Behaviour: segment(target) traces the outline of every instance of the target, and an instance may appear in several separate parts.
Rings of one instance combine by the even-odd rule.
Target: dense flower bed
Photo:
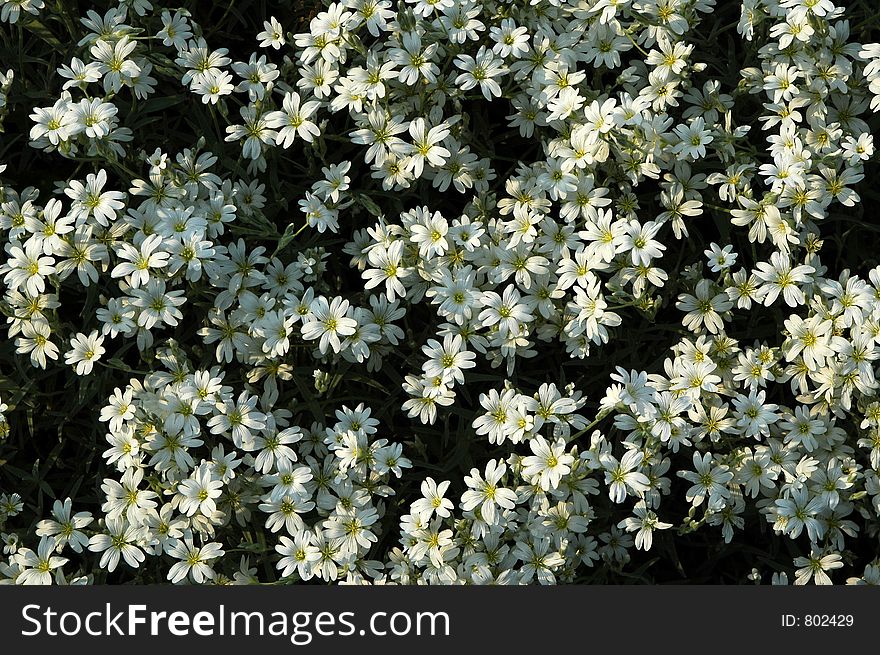
[[[0,76],[0,227],[6,344],[0,348],[0,582],[24,584],[115,582],[231,583],[312,581],[349,583],[502,584],[638,581],[880,583],[880,402],[874,364],[880,355],[880,273],[875,222],[860,206],[874,149],[870,116],[880,105],[880,43],[858,43],[876,18],[862,2],[840,7],[827,0],[516,0],[346,0],[332,3],[280,2],[273,15],[255,15],[258,3],[187,3],[187,9],[143,0],[104,3],[0,0],[6,69]],[[860,246],[850,250],[840,226],[854,227]]]

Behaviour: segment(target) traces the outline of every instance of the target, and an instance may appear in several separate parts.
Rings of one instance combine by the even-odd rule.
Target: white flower
[[[490,35],[495,44],[492,49],[497,54],[504,59],[510,56],[517,58],[524,56],[528,51],[528,44],[529,40],[528,29],[523,26],[517,26],[513,19],[509,18],[505,18],[501,21],[500,26],[490,28]]]
[[[414,222],[410,228],[410,240],[418,245],[420,255],[427,259],[437,255],[443,255],[450,246],[446,237],[449,229],[447,220],[438,212],[430,214],[428,208],[420,208],[414,212],[414,216],[420,220]]]
[[[811,274],[815,272],[815,267],[808,265],[802,265],[792,266],[787,255],[779,252],[775,252],[771,255],[770,262],[758,262],[755,275],[764,282],[762,288],[766,294],[763,303],[769,307],[778,297],[781,292],[784,300],[788,306],[793,307],[804,304],[805,296],[798,283],[803,284],[809,283],[812,279]]]
[[[507,71],[503,66],[502,60],[495,57],[492,50],[488,50],[485,46],[480,46],[475,58],[465,54],[458,54],[454,64],[464,72],[457,76],[455,82],[462,90],[467,91],[478,85],[484,97],[491,101],[493,97],[500,97],[502,93],[501,87],[494,78],[503,74]]]
[[[278,51],[286,42],[283,28],[273,15],[269,21],[263,21],[264,30],[257,35],[257,39],[260,40],[259,47],[271,47]]]
[[[797,568],[794,585],[806,585],[812,578],[815,585],[833,585],[830,576],[825,572],[841,568],[844,564],[841,555],[837,553],[824,554],[814,546],[809,557],[798,557],[794,559],[794,564]]]
[[[16,579],[16,584],[25,585],[51,585],[53,580],[51,572],[67,563],[68,559],[55,555],[57,544],[54,536],[42,536],[36,554],[30,548],[23,548],[19,550],[15,557],[19,564],[25,569]]]
[[[33,364],[45,369],[47,365],[47,358],[54,360],[58,358],[58,347],[49,339],[52,333],[49,325],[44,321],[28,321],[23,323],[21,331],[22,336],[15,339],[16,352],[20,354],[29,353]]]
[[[428,377],[435,377],[439,376],[449,383],[456,382],[463,385],[465,379],[462,369],[472,368],[477,365],[474,361],[476,354],[465,350],[464,341],[460,335],[451,335],[447,334],[442,344],[434,339],[429,340],[426,345],[422,347],[422,351],[429,359],[423,366],[423,374]]]
[[[314,122],[310,120],[320,106],[320,100],[309,100],[302,103],[298,92],[287,92],[284,97],[281,110],[268,113],[265,117],[267,124],[273,128],[279,128],[275,137],[276,144],[287,149],[291,146],[297,136],[310,144],[320,134],[320,130]]]
[[[136,568],[145,560],[145,553],[137,546],[141,533],[141,529],[120,516],[116,518],[106,518],[106,526],[107,533],[100,533],[92,536],[89,540],[89,551],[102,553],[99,563],[100,567],[112,573],[116,568],[121,557],[129,567]]]
[[[168,554],[182,561],[175,563],[170,569],[167,576],[169,581],[176,584],[189,575],[196,584],[200,584],[207,580],[213,580],[217,575],[208,562],[223,556],[225,552],[220,543],[214,542],[208,543],[198,547],[194,545],[192,537],[184,537],[184,539],[179,539],[167,549]]]
[[[130,85],[133,79],[141,73],[140,67],[132,60],[128,58],[136,48],[137,42],[131,39],[127,34],[113,44],[101,39],[97,40],[90,50],[90,54],[99,65],[98,70],[103,77],[103,85],[106,93],[118,93],[123,85]]]
[[[301,530],[294,535],[292,539],[286,536],[281,536],[278,544],[275,545],[275,551],[283,556],[276,565],[280,572],[281,577],[287,577],[296,572],[302,580],[310,580],[314,574],[312,565],[321,559],[321,553],[314,543],[314,533],[308,530]]]
[[[60,98],[52,107],[35,108],[30,117],[36,124],[30,130],[30,140],[35,141],[42,138],[47,138],[52,145],[58,145],[62,142],[66,141],[79,132],[81,128],[77,124],[68,99]],[[6,4],[4,8],[10,6]]]
[[[314,300],[310,306],[310,312],[308,320],[304,322],[301,329],[303,338],[309,340],[319,339],[319,350],[324,354],[330,346],[334,352],[339,352],[341,348],[341,342],[340,337],[352,336],[357,328],[357,321],[347,316],[349,305],[348,301],[340,297],[335,297],[329,304],[325,297],[321,296]]]
[[[480,394],[479,400],[486,413],[476,418],[472,423],[477,435],[488,435],[489,442],[500,444],[516,429],[518,395],[514,389],[507,389],[500,395],[496,389],[490,389],[488,394]]]
[[[240,115],[244,122],[244,125],[231,125],[226,128],[226,141],[238,141],[245,138],[242,148],[242,157],[256,160],[262,156],[264,145],[276,140],[280,134],[273,128],[280,124],[269,114],[261,114],[255,106],[249,105],[240,107]]]
[[[179,51],[184,49],[188,41],[192,36],[192,32],[187,21],[187,16],[182,12],[178,10],[173,15],[167,10],[163,10],[161,16],[163,28],[156,34],[157,38],[161,38],[164,46],[172,46]]]
[[[605,471],[605,482],[609,487],[609,496],[614,503],[621,503],[629,493],[638,496],[650,488],[649,478],[638,470],[645,454],[637,450],[628,450],[619,462],[611,453],[601,453],[600,462]]]
[[[513,509],[517,497],[514,491],[498,486],[499,482],[506,472],[507,468],[504,463],[491,460],[485,465],[485,477],[482,476],[477,468],[472,468],[469,475],[464,478],[465,484],[469,487],[462,496],[461,505],[464,510],[470,511],[478,508],[482,519],[489,524],[495,523],[497,513],[496,506],[505,509]]]
[[[400,47],[396,47],[389,50],[389,57],[396,64],[402,67],[398,75],[399,82],[408,85],[416,84],[421,75],[430,82],[436,81],[436,75],[440,72],[438,67],[431,60],[438,47],[438,43],[433,43],[423,48],[420,35],[416,32],[409,31],[402,34],[400,42]]]
[[[427,477],[422,483],[420,489],[423,497],[415,501],[411,506],[410,511],[414,513],[418,513],[422,515],[424,521],[428,521],[434,514],[442,518],[449,517],[454,507],[453,503],[450,499],[443,497],[450,485],[450,481],[443,481],[438,484],[433,478]]]
[[[55,260],[52,256],[44,255],[41,240],[31,238],[26,241],[23,248],[10,242],[5,245],[9,258],[0,269],[6,271],[3,280],[13,289],[25,289],[29,295],[35,295],[45,291],[45,277],[55,272]]]
[[[727,270],[733,266],[738,256],[733,250],[733,246],[729,244],[722,248],[713,242],[708,249],[703,252],[707,259],[711,272],[718,272]]]
[[[203,465],[194,470],[188,479],[181,481],[177,489],[180,499],[179,504],[180,510],[188,516],[192,516],[198,512],[207,517],[213,516],[216,510],[216,499],[222,494],[223,482],[215,478],[214,473],[209,466]]]
[[[523,458],[522,462],[524,475],[530,478],[537,478],[537,483],[544,491],[549,491],[558,487],[562,477],[570,472],[575,459],[571,454],[565,452],[566,442],[561,438],[550,444],[543,436],[538,435],[529,441],[529,446],[534,455]]]
[[[251,450],[255,449],[255,444],[253,431],[261,430],[266,427],[266,415],[261,412],[254,410],[259,399],[254,395],[250,395],[247,391],[243,391],[235,402],[230,398],[222,402],[219,406],[220,413],[209,419],[207,424],[212,434],[229,434],[236,447]]]
[[[97,330],[93,330],[88,336],[80,332],[71,339],[71,349],[65,355],[65,364],[74,364],[77,375],[88,375],[92,370],[94,362],[96,361],[106,352],[103,346],[104,337],[100,335]]]
[[[171,326],[177,325],[179,320],[183,319],[183,313],[177,308],[186,302],[183,290],[166,291],[166,281],[157,279],[150,279],[144,287],[131,289],[131,305],[140,310],[137,319],[137,325],[149,330],[158,323],[165,323]]]
[[[636,531],[635,542],[636,549],[650,550],[652,545],[653,531],[670,528],[673,524],[660,521],[654,511],[649,509],[643,499],[635,505],[633,511],[635,516],[624,519],[618,525],[619,528],[624,528],[628,532]]]
[[[450,156],[450,151],[440,145],[449,134],[449,126],[444,122],[429,129],[424,118],[418,117],[409,124],[409,132],[413,140],[409,148],[406,167],[411,170],[416,177],[421,177],[425,164],[439,168],[444,164],[446,158]]]
[[[89,216],[94,216],[98,223],[103,226],[107,226],[116,219],[117,211],[122,210],[124,206],[125,194],[117,191],[103,191],[107,178],[106,170],[102,169],[96,174],[88,173],[85,184],[75,179],[70,181],[64,191],[66,195],[73,200],[69,214],[79,223],[85,222]]]
[[[81,553],[84,547],[88,546],[89,538],[80,530],[95,521],[90,512],[78,512],[71,517],[72,501],[69,497],[63,501],[56,499],[53,504],[52,513],[52,519],[41,520],[37,525],[36,535],[43,537],[54,537],[56,551],[68,544],[77,553]]]
[[[687,313],[681,323],[690,330],[695,331],[704,326],[709,333],[716,334],[722,331],[724,327],[722,315],[732,308],[733,304],[726,292],[713,293],[711,280],[701,279],[694,290],[696,295],[686,294],[680,294],[676,304],[676,308]]]

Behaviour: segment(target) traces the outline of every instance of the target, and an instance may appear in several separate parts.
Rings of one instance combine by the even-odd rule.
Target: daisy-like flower
[[[425,164],[438,168],[442,167],[450,154],[449,150],[440,145],[450,134],[449,125],[445,122],[430,128],[423,117],[418,117],[409,124],[409,132],[413,141],[409,148],[407,159],[407,168],[411,170],[416,178],[421,177]]]
[[[102,333],[114,337],[120,334],[130,334],[136,330],[135,313],[135,309],[127,299],[112,298],[107,301],[107,308],[99,308],[96,312],[97,317],[102,323]]]
[[[212,542],[199,546],[194,545],[192,536],[187,535],[183,539],[179,539],[167,548],[167,554],[181,561],[177,562],[170,568],[167,578],[172,583],[178,583],[188,576],[197,584],[201,584],[207,580],[212,580],[217,576],[210,564],[211,561],[223,556],[225,552],[220,543]]]
[[[599,460],[601,465],[605,472],[605,482],[608,486],[610,499],[616,503],[621,503],[629,493],[639,496],[650,489],[650,480],[646,475],[638,470],[644,458],[644,452],[634,449],[627,451],[619,461],[610,453],[601,453]]]
[[[89,335],[78,333],[71,339],[71,349],[65,353],[65,363],[69,365],[74,365],[77,375],[88,375],[92,370],[95,361],[99,360],[105,352],[103,345],[104,338],[97,330],[93,330]]]
[[[268,63],[265,55],[257,56],[257,53],[252,53],[248,62],[234,62],[231,67],[242,80],[234,89],[240,92],[247,92],[251,102],[262,101],[266,93],[271,90],[274,81],[281,73],[274,64]]]
[[[107,175],[105,169],[100,169],[97,174],[91,173],[87,175],[85,183],[75,180],[70,180],[64,190],[65,194],[73,200],[69,214],[80,224],[86,222],[89,217],[93,216],[99,225],[107,226],[116,219],[118,212],[124,209],[125,194],[117,191],[103,191],[107,181]]]
[[[817,541],[824,532],[824,527],[817,517],[818,513],[823,510],[825,503],[821,497],[816,496],[812,497],[806,487],[793,489],[788,497],[777,498],[775,503],[776,522],[773,526],[794,539],[802,533],[805,527],[811,541]]]
[[[111,447],[104,451],[102,455],[109,465],[116,465],[117,470],[124,471],[138,464],[141,457],[139,441],[135,437],[134,429],[130,426],[121,425],[105,436]]]
[[[262,156],[264,145],[276,140],[279,134],[274,128],[276,123],[269,114],[261,114],[259,109],[252,105],[241,106],[240,113],[243,122],[242,126],[238,124],[226,126],[226,142],[245,140],[242,146],[242,156],[249,159],[256,160]]]
[[[434,339],[429,340],[426,345],[422,347],[422,351],[429,359],[423,366],[423,372],[428,377],[442,377],[447,383],[456,382],[460,384],[464,384],[464,374],[462,369],[472,368],[476,366],[475,360],[476,354],[466,350],[462,336],[447,334],[444,339],[442,344]]]
[[[637,549],[650,550],[652,543],[654,531],[671,528],[673,524],[660,521],[656,513],[648,507],[645,501],[641,500],[634,506],[633,511],[634,516],[626,518],[619,523],[617,527],[625,529],[628,532],[636,532],[635,539],[635,545]]]
[[[477,435],[487,435],[490,443],[501,444],[516,428],[515,420],[517,416],[516,407],[518,403],[518,393],[513,389],[505,389],[500,395],[496,389],[490,389],[488,394],[481,393],[479,399],[485,413],[474,420],[473,425]]]
[[[427,208],[420,208],[415,215],[419,217],[419,221],[413,223],[410,229],[410,240],[418,245],[420,255],[426,259],[430,258],[436,255],[443,255],[449,247],[447,236],[449,228],[447,220],[440,213],[435,211],[432,216]]]
[[[548,442],[543,436],[539,435],[529,441],[529,446],[533,454],[522,459],[523,475],[529,478],[535,479],[542,490],[549,491],[558,487],[562,477],[570,472],[576,458],[565,451],[566,441],[560,438],[553,443]]]
[[[521,295],[513,284],[506,287],[501,295],[493,291],[484,292],[481,297],[481,302],[486,308],[482,310],[478,316],[479,321],[487,328],[497,324],[501,335],[515,334],[519,332],[519,323],[529,323],[534,318],[527,305],[521,302]]]
[[[62,207],[61,202],[54,198],[46,203],[41,216],[25,216],[25,228],[32,234],[31,238],[42,244],[43,251],[47,255],[58,255],[65,250],[66,242],[62,238],[74,230],[72,217],[66,214],[62,216]]]
[[[32,142],[45,137],[52,145],[57,146],[62,142],[67,141],[80,130],[73,113],[70,108],[70,101],[61,97],[52,107],[35,108],[30,116],[36,125],[31,127],[29,135]]]
[[[109,134],[113,126],[112,122],[118,111],[117,107],[110,103],[104,102],[99,98],[83,99],[71,105],[71,110],[76,132],[84,131],[87,137],[95,139],[102,139]]]
[[[347,174],[351,166],[351,161],[345,161],[338,164],[332,164],[328,167],[322,167],[322,172],[324,178],[315,182],[313,186],[314,191],[322,196],[325,201],[330,201],[334,203],[339,202],[341,194],[349,188],[351,180]]]
[[[264,30],[257,35],[259,42],[259,47],[265,48],[270,47],[278,51],[286,42],[283,27],[273,15],[269,21],[263,21]]]
[[[832,0],[781,0],[780,5],[789,11],[789,19],[795,21],[804,20],[810,15],[821,18],[835,11],[835,6]]]
[[[713,242],[708,249],[704,250],[704,254],[707,258],[708,264],[712,272],[719,272],[727,270],[733,266],[738,256],[733,250],[733,246],[729,244],[722,248],[717,244]]]
[[[706,129],[703,117],[696,117],[688,125],[680,125],[675,128],[674,132],[680,141],[672,149],[675,153],[681,156],[692,160],[706,156],[706,145],[712,142],[713,138],[710,130]]]
[[[43,537],[54,537],[56,551],[68,545],[77,553],[82,552],[83,548],[88,547],[89,539],[80,529],[92,524],[94,519],[90,512],[79,512],[71,516],[72,508],[72,501],[69,497],[62,501],[58,499],[54,501],[52,511],[52,518],[42,520],[37,523],[36,535]]]
[[[232,94],[235,88],[232,75],[225,71],[208,71],[199,77],[198,81],[193,81],[191,88],[192,91],[201,96],[202,104],[217,104],[221,98]]]
[[[695,507],[700,505],[708,498],[708,510],[720,510],[730,496],[730,491],[726,485],[732,480],[733,474],[726,465],[713,465],[714,459],[710,451],[702,455],[698,452],[693,453],[693,463],[696,471],[679,471],[677,475],[693,483],[691,487],[686,493],[686,498]]]
[[[236,401],[226,400],[219,407],[220,413],[209,419],[207,424],[212,434],[220,434],[229,435],[237,448],[243,448],[247,450],[254,450],[256,445],[254,432],[261,430],[266,427],[267,416],[255,409],[259,396],[252,395],[243,390]]]
[[[123,516],[113,518],[106,518],[105,528],[107,532],[94,535],[89,539],[89,551],[102,554],[98,565],[109,572],[113,572],[118,565],[121,557],[131,568],[138,568],[139,564],[145,560],[145,553],[137,546],[141,540],[141,528],[128,522]]]
[[[769,306],[778,298],[781,293],[786,304],[791,307],[796,307],[805,303],[804,293],[798,284],[808,284],[811,280],[816,268],[805,264],[792,267],[791,262],[788,255],[777,251],[772,254],[769,262],[758,262],[755,274],[763,283],[762,288],[766,294],[763,300],[764,305]]]
[[[37,321],[32,320],[23,323],[21,332],[22,336],[15,339],[16,352],[20,354],[28,353],[33,364],[45,369],[47,365],[47,358],[54,360],[58,358],[58,347],[50,340],[51,328],[45,320]]]
[[[696,332],[703,325],[710,334],[722,333],[724,324],[722,315],[734,306],[726,292],[713,293],[712,282],[707,279],[701,279],[695,289],[695,295],[687,294],[679,294],[675,308],[687,313],[681,322],[688,329]]]
[[[842,568],[844,564],[841,555],[837,553],[829,553],[825,554],[813,544],[809,557],[800,556],[794,559],[794,564],[798,569],[795,574],[795,585],[805,585],[812,579],[816,585],[832,585],[833,583],[827,572],[837,569]]]
[[[0,271],[5,270],[4,281],[10,288],[25,290],[29,295],[34,296],[45,291],[45,278],[55,272],[55,260],[52,256],[44,255],[43,246],[40,240],[31,238],[26,241],[23,248],[13,242],[8,242],[5,247],[10,259],[0,267]]]
[[[270,112],[265,116],[266,120],[271,127],[278,129],[275,139],[277,145],[286,148],[290,148],[297,136],[310,144],[320,133],[318,126],[310,119],[320,107],[320,100],[309,100],[303,103],[298,92],[287,92],[284,97],[281,110]]]
[[[210,518],[216,511],[216,499],[222,494],[223,482],[216,478],[210,465],[203,464],[193,471],[190,477],[180,482],[176,490],[179,495],[179,510],[190,517],[198,513]]]
[[[90,49],[90,53],[95,61],[99,64],[98,70],[103,77],[103,85],[106,93],[117,93],[121,90],[122,86],[131,84],[133,79],[141,73],[140,67],[129,57],[137,46],[137,42],[131,39],[127,34],[114,43],[110,43],[99,38]]]
[[[339,352],[341,348],[341,342],[340,337],[346,337],[354,334],[357,328],[357,321],[347,316],[349,305],[348,301],[340,297],[334,297],[330,303],[324,296],[320,296],[311,303],[309,319],[303,323],[301,330],[303,338],[309,340],[319,339],[319,351],[325,354],[330,346],[334,352]]]
[[[185,49],[187,42],[193,35],[185,14],[179,10],[175,11],[173,15],[167,10],[163,10],[161,16],[163,27],[156,35],[157,38],[161,38],[164,46],[169,47],[173,47],[179,51]]]
[[[286,536],[281,536],[278,544],[275,545],[275,551],[283,556],[276,565],[282,578],[291,576],[296,572],[302,580],[307,581],[314,576],[312,565],[321,559],[321,552],[314,543],[314,533],[309,530],[302,530],[293,535],[293,539]]]
[[[818,438],[827,433],[827,428],[823,420],[811,417],[809,407],[797,407],[793,415],[788,415],[786,419],[779,423],[779,428],[785,432],[784,441],[800,445],[808,452],[812,452],[818,448]]]
[[[389,302],[394,301],[396,297],[405,297],[406,290],[401,280],[409,276],[411,271],[403,263],[404,244],[403,240],[397,240],[385,247],[379,246],[371,248],[368,253],[367,257],[370,267],[363,271],[362,276],[365,281],[364,287],[369,290],[384,282],[385,288],[385,294]]]
[[[145,519],[148,511],[155,508],[157,503],[152,499],[158,497],[154,491],[139,488],[144,479],[144,469],[137,467],[126,470],[120,481],[108,478],[103,481],[101,488],[107,496],[101,510],[106,513],[108,519],[124,518],[133,525],[141,525]]]
[[[179,320],[183,319],[183,313],[177,308],[186,302],[183,289],[167,291],[165,281],[151,278],[146,285],[140,288],[131,289],[131,305],[140,310],[137,319],[137,324],[146,329],[150,329],[158,323],[164,323],[171,326],[177,325]]]
[[[450,516],[454,506],[451,500],[443,496],[450,485],[450,481],[444,481],[437,483],[432,477],[427,477],[422,483],[420,489],[423,497],[413,502],[410,508],[411,512],[421,514],[424,521],[428,521],[435,513],[438,517],[445,518]]]
[[[384,110],[372,109],[358,122],[361,128],[352,132],[350,136],[353,143],[369,146],[364,156],[364,162],[369,163],[375,161],[377,165],[381,166],[389,156],[394,160],[405,155],[409,147],[405,141],[396,135],[406,131],[407,127],[401,118],[390,115]]]
[[[455,65],[464,72],[456,77],[455,82],[462,90],[467,91],[478,85],[485,99],[491,101],[493,97],[500,97],[502,93],[501,87],[494,78],[504,74],[506,70],[501,59],[497,58],[493,51],[481,45],[475,57],[460,53],[455,60]]]
[[[57,547],[56,539],[52,536],[42,536],[36,553],[28,548],[20,548],[15,557],[24,570],[16,579],[16,584],[25,585],[51,585],[53,580],[52,571],[64,565],[69,559],[55,555]]]
[[[99,71],[99,64],[96,62],[91,62],[85,63],[77,57],[73,57],[68,64],[64,64],[57,69],[59,75],[67,80],[62,86],[62,91],[74,87],[81,89],[85,89],[88,84],[96,82],[101,79],[101,74]]]
[[[259,505],[259,510],[268,515],[265,525],[271,532],[278,533],[283,527],[288,534],[292,535],[306,528],[301,515],[313,510],[316,503],[300,495],[296,494],[285,496],[276,500],[268,499]],[[333,547],[338,550],[338,545]]]
[[[136,288],[149,282],[151,269],[159,269],[168,265],[169,253],[159,250],[163,245],[163,237],[158,234],[153,234],[141,239],[135,239],[135,246],[124,242],[117,246],[117,254],[123,261],[116,265],[111,272],[112,278],[126,277],[132,288]]]
[[[468,488],[462,496],[461,507],[468,512],[478,508],[483,521],[490,525],[495,523],[497,515],[497,508],[508,509],[513,509],[515,505],[517,496],[513,490],[499,486],[500,481],[507,471],[507,464],[492,459],[486,465],[482,476],[477,468],[472,468],[469,475],[464,477],[464,481]]]
[[[622,235],[620,248],[622,252],[629,252],[631,260],[634,265],[640,265],[649,266],[652,260],[661,256],[666,246],[654,238],[659,231],[662,224],[652,221],[642,224],[634,220],[627,225],[626,232]]]
[[[351,507],[338,509],[324,524],[324,534],[334,548],[339,548],[340,552],[354,555],[361,549],[369,549],[378,539],[377,535],[369,529],[379,518],[375,508],[359,508]]]
[[[256,470],[266,473],[286,462],[291,463],[297,461],[297,453],[287,444],[293,444],[302,440],[302,433],[299,427],[294,426],[266,436],[256,436],[254,444],[259,453],[255,459],[254,466]]]
[[[402,67],[397,77],[402,84],[413,85],[422,77],[430,82],[435,82],[440,70],[431,60],[439,45],[438,43],[432,43],[423,48],[421,37],[418,32],[409,31],[402,34],[400,41],[400,47],[391,48],[388,53],[389,60]]]
[[[836,339],[832,336],[833,322],[820,315],[811,316],[805,320],[795,314],[784,321],[785,328],[790,335],[783,347],[787,361],[794,361],[799,355],[811,370],[818,370],[824,366],[827,358],[835,356],[832,342],[845,341],[844,339]]]
[[[277,461],[276,472],[271,475],[266,475],[265,482],[273,485],[268,497],[269,502],[277,502],[286,497],[293,496],[308,497],[309,491],[306,486],[313,478],[313,474],[307,466],[294,466],[290,460],[284,459]]]
[[[529,36],[527,27],[521,26],[517,26],[513,19],[504,17],[499,26],[494,26],[490,28],[490,36],[495,43],[492,50],[502,58],[512,57],[517,58],[525,56],[528,51]]]

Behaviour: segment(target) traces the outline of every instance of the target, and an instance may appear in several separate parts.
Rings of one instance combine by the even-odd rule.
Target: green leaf
[[[363,207],[372,215],[378,218],[384,217],[384,213],[376,203],[366,195],[362,194],[357,194],[357,203]]]

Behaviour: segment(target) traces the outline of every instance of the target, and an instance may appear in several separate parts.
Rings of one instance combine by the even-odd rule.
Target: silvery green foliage
[[[543,584],[575,581],[593,566],[624,570],[635,551],[656,548],[658,539],[696,531],[728,544],[738,539],[748,515],[809,554],[791,561],[795,584],[830,584],[845,561],[855,568],[849,583],[878,582],[878,562],[852,560],[852,540],[877,537],[880,503],[880,403],[874,365],[880,353],[880,270],[831,270],[821,261],[821,230],[831,208],[860,203],[855,187],[875,149],[865,117],[880,106],[880,44],[853,43],[845,11],[828,0],[749,0],[742,4],[738,38],[756,42],[757,59],[733,89],[708,76],[688,35],[713,18],[713,0],[536,0],[517,2],[345,0],[323,8],[302,33],[291,34],[281,17],[267,16],[251,57],[237,62],[221,44],[208,42],[196,16],[140,0],[84,17],[79,56],[58,68],[57,101],[31,109],[30,145],[63,158],[96,162],[49,197],[33,188],[0,187],[4,301],[10,309],[7,332],[22,360],[38,368],[67,366],[71,375],[92,375],[125,348],[138,350],[145,364],[95,412],[106,427],[104,501],[98,516],[59,500],[31,534],[5,532],[0,574],[6,583],[84,583],[117,569],[157,567],[169,582],[242,583],[317,579],[350,584]],[[406,363],[399,410],[417,431],[458,409],[461,389],[478,366],[495,373],[471,409],[469,439],[490,444],[506,454],[478,462],[463,479],[450,480],[420,466],[363,403],[333,400],[332,368],[340,362],[378,372],[399,351]],[[587,360],[627,339],[626,311],[655,315],[669,287],[683,329],[657,372],[610,366],[604,396],[589,400],[576,386],[551,379],[522,389],[510,380],[549,344],[559,344],[573,360]],[[245,162],[240,175],[224,169],[202,141],[143,153],[115,102],[120,95],[148,99],[170,70],[178,83],[225,119],[224,136]],[[323,173],[292,206],[295,218],[273,251],[233,235],[235,226],[261,228],[271,151],[305,147],[321,154]],[[542,148],[543,158],[513,164],[478,154],[476,129],[464,104],[474,100],[504,107],[506,126]],[[701,261],[679,261],[689,230],[711,210],[751,243],[752,253],[736,253],[731,243],[707,243]],[[362,288],[338,288],[326,273],[328,250],[296,245],[303,229],[341,238]],[[65,286],[99,287],[102,304],[71,331],[57,320]],[[440,206],[418,203],[401,213],[385,213],[382,194],[359,188],[359,176],[379,192],[396,193],[421,186],[456,198]],[[784,319],[769,339],[731,338],[727,329],[757,307],[773,307]],[[192,318],[194,290],[212,304],[193,344],[168,339],[169,329]],[[416,306],[436,317],[436,334],[416,344],[399,325]],[[303,388],[324,394],[330,418],[293,410]],[[4,2],[0,17],[11,24],[43,9],[42,1]],[[763,109],[753,125],[735,125],[732,109],[752,94]],[[0,525],[24,511],[15,489],[0,498]],[[385,522],[404,481],[421,492]],[[330,138],[356,145],[354,160],[333,160]],[[166,62],[160,75],[141,34],[152,35]],[[291,365],[294,349],[306,352],[314,375]],[[0,113],[16,73],[0,75]],[[661,212],[643,210],[644,189],[652,189]],[[228,384],[229,368],[246,370],[244,384]],[[130,167],[123,185],[118,178],[109,162]],[[0,439],[10,431],[0,403]],[[251,542],[254,524],[267,539]],[[254,566],[268,560],[276,576]]]

